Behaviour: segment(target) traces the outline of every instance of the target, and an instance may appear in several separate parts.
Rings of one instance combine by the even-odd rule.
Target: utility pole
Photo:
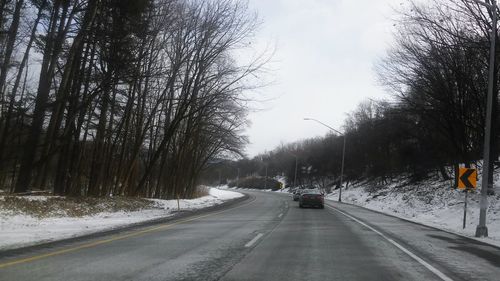
[[[267,189],[267,183],[268,171],[268,167],[266,163],[265,168],[265,185],[264,189]]]
[[[479,225],[477,226],[475,236],[478,237],[488,237],[488,229],[486,225],[486,215],[488,204],[487,200],[488,184],[489,175],[494,171],[490,171],[490,163],[491,135],[492,121],[493,99],[493,91],[495,80],[494,73],[495,75],[495,60],[497,29],[497,7],[496,0],[490,0],[489,3],[476,0],[472,0],[475,2],[486,7],[490,10],[492,19],[492,27],[490,39],[490,50],[488,82],[487,103],[485,122],[484,147],[483,160],[483,168],[481,184],[480,216],[479,221]]]
[[[237,186],[239,186],[240,171],[240,168],[237,168]]]
[[[295,189],[297,186],[296,180],[297,180],[298,161],[298,156],[290,152],[286,151],[286,153],[287,153],[294,157],[295,159],[295,165],[294,178],[293,185]]]
[[[219,181],[218,185],[221,185],[222,183],[221,172],[220,168],[218,172],[219,174]]]
[[[338,201],[341,202],[342,202],[342,184],[344,169],[345,154],[346,138],[345,133],[343,136],[343,143],[342,160],[341,168],[340,179],[340,184],[339,197]]]

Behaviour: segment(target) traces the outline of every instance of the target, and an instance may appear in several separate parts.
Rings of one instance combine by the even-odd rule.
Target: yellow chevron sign
[[[475,189],[477,184],[477,173],[476,169],[466,168],[459,168],[458,183],[458,188],[461,189]]]

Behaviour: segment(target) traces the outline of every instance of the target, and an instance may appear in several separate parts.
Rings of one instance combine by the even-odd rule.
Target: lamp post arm
[[[318,123],[319,123],[324,126],[341,135],[345,135],[343,133],[322,122],[316,119],[312,118],[304,118],[304,120],[308,120],[317,122]]]

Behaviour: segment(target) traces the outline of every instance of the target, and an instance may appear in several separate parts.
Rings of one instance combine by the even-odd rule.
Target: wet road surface
[[[0,253],[0,280],[243,280],[500,280],[500,249],[455,235],[354,206],[328,201],[325,209],[300,209],[289,194],[249,191],[249,199],[222,210],[212,211],[165,223],[67,243],[55,244],[6,256]]]

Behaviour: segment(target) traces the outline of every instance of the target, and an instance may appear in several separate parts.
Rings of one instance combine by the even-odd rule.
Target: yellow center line
[[[254,202],[256,198],[254,197],[251,201],[239,206],[232,208],[199,216],[171,223],[145,229],[126,234],[81,245],[74,247],[64,249],[30,257],[11,261],[3,263],[0,263],[0,269],[3,268],[23,263],[25,263],[63,254],[83,249],[94,247],[102,244],[109,243],[115,241],[139,236],[143,234],[149,233],[170,228],[173,226],[184,223],[201,219],[207,217],[212,216],[232,210],[245,206]]]

